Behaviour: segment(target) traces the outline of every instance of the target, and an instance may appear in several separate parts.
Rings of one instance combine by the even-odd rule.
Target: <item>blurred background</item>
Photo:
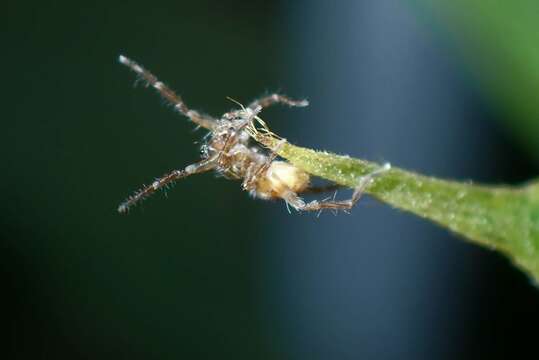
[[[236,183],[206,174],[182,180],[166,196],[158,194],[123,217],[116,213],[116,205],[140,186],[167,171],[196,162],[203,131],[193,131],[193,126],[172,111],[152,90],[135,85],[135,75],[117,63],[119,53],[134,58],[176,89],[192,107],[218,116],[234,106],[225,95],[245,103],[266,92],[281,91],[291,96],[311,100],[309,109],[270,109],[262,115],[272,128],[293,143],[377,161],[439,177],[497,184],[518,184],[537,175],[539,160],[539,5],[538,1],[426,0],[305,1],[195,1],[78,4],[72,1],[10,2],[3,5],[1,27],[3,82],[2,150],[0,273],[4,359],[70,358],[191,359],[229,358],[238,359],[502,359],[521,351],[536,351],[534,330],[539,322],[539,291],[501,255],[469,244],[441,228],[367,198],[349,215],[287,213],[283,202],[252,201]]]

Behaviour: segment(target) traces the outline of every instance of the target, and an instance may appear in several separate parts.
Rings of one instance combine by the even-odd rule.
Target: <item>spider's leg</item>
[[[189,109],[183,101],[182,98],[150,72],[134,61],[120,54],[119,58],[119,62],[127,66],[148,84],[155,88],[162,97],[173,105],[174,109],[189,118],[193,122],[199,126],[210,130],[214,129],[216,125],[216,120],[208,115],[203,115],[194,110]]]
[[[328,184],[330,185],[325,185],[313,187],[309,187],[302,191],[301,192],[300,194],[318,194],[335,191],[340,189],[344,187],[343,186],[338,184]]]
[[[184,178],[191,175],[208,171],[214,168],[216,165],[215,159],[209,159],[188,166],[182,170],[175,170],[157,179],[150,185],[144,187],[136,192],[119,205],[118,210],[119,213],[126,213],[129,209],[132,206],[151,195],[162,188],[172,183],[177,180]]]
[[[359,182],[355,189],[351,199],[339,201],[332,200],[312,201],[306,204],[296,193],[287,194],[282,198],[299,211],[319,211],[324,209],[345,210],[343,211],[350,210],[356,204],[364,193],[366,189],[371,183],[375,177],[389,170],[391,165],[387,163],[382,167],[360,178]]]
[[[293,107],[305,107],[309,105],[309,102],[306,100],[295,100],[283,95],[275,93],[270,95],[264,96],[252,102],[248,107],[254,109],[258,107],[265,108],[278,103],[287,105]]]
[[[278,157],[277,151],[286,143],[286,139],[281,139],[276,146],[272,149],[270,153],[267,157],[263,164],[254,169],[248,169],[248,173],[243,182],[243,189],[248,190],[253,189],[259,177],[266,172],[271,165],[274,160]]]

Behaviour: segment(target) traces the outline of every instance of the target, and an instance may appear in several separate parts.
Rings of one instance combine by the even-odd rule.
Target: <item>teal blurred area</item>
[[[333,359],[400,359],[505,358],[514,348],[533,349],[533,334],[526,330],[539,320],[538,295],[527,279],[500,256],[465,243],[441,229],[367,199],[349,216],[288,214],[283,203],[255,201],[242,192],[238,183],[207,174],[182,180],[165,194],[157,194],[123,217],[115,211],[119,203],[141,185],[166,172],[195,162],[204,133],[173,112],[151,89],[146,89],[117,59],[120,54],[134,58],[179,92],[192,107],[216,116],[235,107],[225,96],[245,103],[269,90],[311,99],[311,109],[271,109],[263,114],[271,127],[294,143],[394,164],[436,176],[515,184],[537,174],[536,158],[515,144],[536,139],[534,106],[522,109],[502,92],[483,91],[490,80],[506,91],[510,74],[503,73],[503,81],[483,75],[476,78],[468,73],[484,60],[473,48],[456,49],[466,31],[447,36],[454,23],[444,5],[423,2],[377,1],[203,1],[160,2],[12,2],[2,5],[1,23],[3,83],[0,202],[0,280],[2,287],[4,342],[1,359],[69,358],[132,359]],[[534,85],[518,88],[528,105],[533,102]],[[504,63],[506,59],[493,52],[489,57]],[[510,135],[502,123],[514,129],[526,126]],[[524,67],[514,70],[526,79]]]

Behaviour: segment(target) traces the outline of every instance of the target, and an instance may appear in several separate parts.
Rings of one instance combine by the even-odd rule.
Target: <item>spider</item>
[[[134,71],[148,86],[152,86],[177,111],[191,120],[194,124],[209,131],[205,142],[200,149],[202,160],[186,167],[166,174],[136,192],[119,205],[118,212],[125,213],[134,205],[157,191],[178,180],[188,176],[213,170],[226,178],[242,181],[242,187],[254,197],[264,199],[283,199],[287,205],[299,211],[322,211],[323,209],[348,210],[354,206],[374,177],[389,169],[388,164],[360,178],[351,198],[347,200],[337,201],[333,199],[315,200],[306,203],[299,194],[322,192],[337,189],[337,185],[318,188],[310,187],[310,175],[289,162],[277,160],[276,148],[265,151],[259,144],[251,144],[250,127],[255,120],[262,122],[258,115],[262,109],[275,104],[283,104],[292,107],[308,107],[308,100],[294,100],[286,96],[278,94],[269,95],[256,100],[246,107],[228,112],[217,119],[188,108],[182,98],[150,72],[134,61],[120,54],[119,62]],[[284,138],[277,146],[281,146],[285,142]]]

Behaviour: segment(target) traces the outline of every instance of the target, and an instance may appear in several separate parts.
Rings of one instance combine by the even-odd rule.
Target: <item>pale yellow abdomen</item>
[[[299,194],[309,186],[310,176],[305,172],[289,163],[282,161],[273,161],[269,167],[265,175],[261,177],[257,184],[256,191],[263,197],[282,197],[283,193],[291,191]]]

